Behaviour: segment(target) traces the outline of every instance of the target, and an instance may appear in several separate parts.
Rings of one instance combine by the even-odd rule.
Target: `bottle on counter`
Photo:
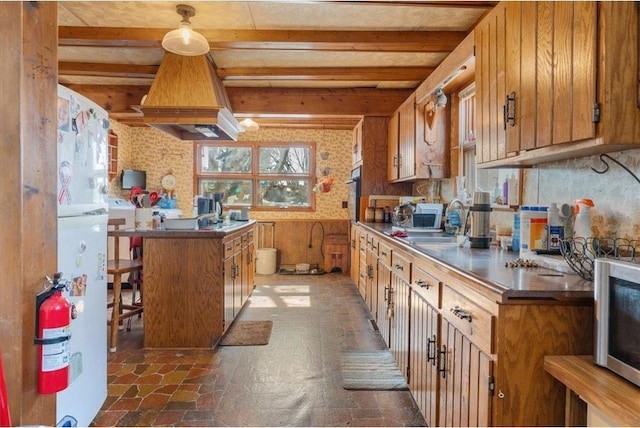
[[[389,206],[385,206],[384,209],[384,223],[391,223],[391,211]]]
[[[547,250],[559,250],[561,241],[564,237],[564,228],[561,222],[560,217],[560,211],[556,203],[551,203],[548,210],[547,223]]]
[[[576,215],[574,225],[574,237],[581,237],[586,239],[592,236],[591,223],[591,217],[590,210],[594,205],[593,200],[584,198],[576,201],[575,210]]]

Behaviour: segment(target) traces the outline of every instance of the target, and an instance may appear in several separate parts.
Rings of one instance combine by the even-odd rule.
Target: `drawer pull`
[[[423,288],[425,288],[429,289],[429,283],[426,281],[422,279],[420,279],[416,281],[416,283],[417,285]]]
[[[459,318],[464,320],[465,318],[468,322],[472,322],[472,316],[470,312],[466,311],[460,307],[456,305],[455,307],[450,309],[451,312]]]
[[[434,334],[431,339],[430,337],[427,342],[427,358],[428,362],[431,361],[433,366],[437,365],[436,364],[436,337]]]
[[[381,255],[383,256],[387,256],[387,253],[385,251],[381,250]]]
[[[446,360],[447,354],[446,345],[442,345],[442,349],[439,352],[439,366],[437,370],[441,374],[442,378],[445,378],[446,374]]]
[[[396,265],[394,267],[398,270],[403,271],[404,269],[403,265],[399,264],[395,264]]]

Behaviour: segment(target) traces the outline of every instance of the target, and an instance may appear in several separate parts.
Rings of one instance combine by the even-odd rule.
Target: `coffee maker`
[[[222,201],[224,197],[224,192],[209,192],[203,197],[197,197],[197,215],[199,216],[207,214],[215,214],[215,216],[207,218],[201,219],[198,222],[198,228],[201,229],[205,228],[212,224],[215,224],[222,221],[221,218],[223,210],[223,206]]]
[[[473,204],[470,208],[469,213],[471,217],[471,226],[469,239],[471,248],[489,248],[491,238],[490,237],[490,216],[491,208],[490,204],[491,200],[491,192],[475,191],[473,198]]]

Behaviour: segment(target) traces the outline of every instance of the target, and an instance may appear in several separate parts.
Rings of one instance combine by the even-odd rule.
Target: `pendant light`
[[[210,49],[209,44],[203,35],[193,30],[189,18],[195,16],[195,8],[190,6],[181,4],[176,7],[178,13],[183,18],[178,28],[167,33],[162,40],[162,45],[165,50],[179,55],[194,56],[206,54]]]

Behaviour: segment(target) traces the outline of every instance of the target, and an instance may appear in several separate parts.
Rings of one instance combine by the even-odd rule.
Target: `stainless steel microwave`
[[[640,264],[610,259],[596,259],[594,275],[595,321],[595,340],[594,359],[596,364],[606,367],[631,382],[640,386]]]

